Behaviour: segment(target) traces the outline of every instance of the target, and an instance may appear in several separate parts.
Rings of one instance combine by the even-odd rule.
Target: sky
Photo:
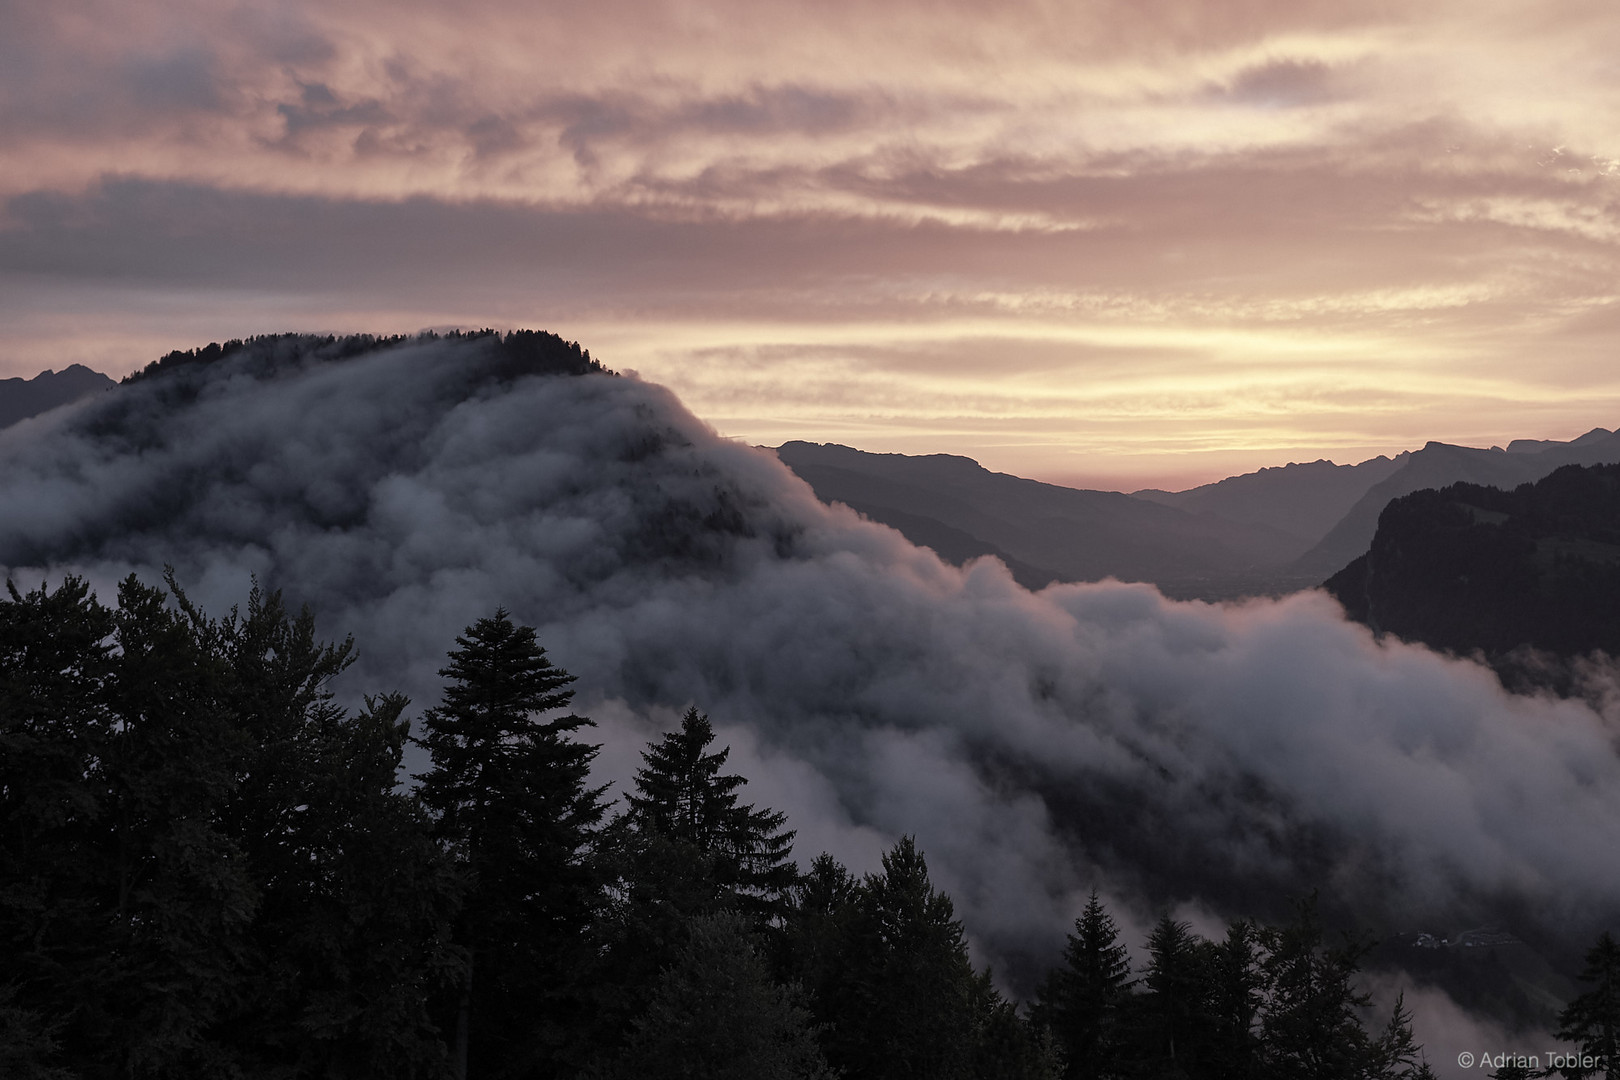
[[[1105,487],[1184,486],[1287,460],[1354,461],[1439,439],[1479,446],[1620,425],[1620,16],[1608,0],[1286,0],[1071,0],[1065,3],[597,2],[100,3],[0,0],[0,377],[83,363],[119,376],[174,348],[281,330],[403,332],[450,326],[538,326],[578,340],[608,365],[667,385],[723,436],[769,445],[797,437],[882,451],[964,453],[1005,472]]]

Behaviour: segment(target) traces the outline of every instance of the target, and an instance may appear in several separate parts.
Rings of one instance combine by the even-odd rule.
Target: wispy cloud
[[[895,347],[962,357],[992,322],[1004,363],[1062,341],[1131,340],[1112,354],[1077,345],[1061,381],[1079,400],[1134,393],[1105,383],[1142,347],[1177,356],[1190,386],[1220,380],[1221,424],[1192,416],[1165,454],[1212,434],[1229,449],[1323,446],[1304,422],[1285,435],[1244,404],[1282,356],[1325,393],[1377,382],[1360,429],[1333,428],[1339,446],[1392,449],[1413,438],[1566,433],[1613,419],[1620,392],[1593,360],[1612,344],[1601,316],[1620,302],[1619,21],[1600,3],[1283,4],[1257,0],[915,5],[709,3],[280,5],[273,12],[206,0],[141,9],[107,3],[58,8],[12,0],[0,49],[0,257],[10,290],[47,283],[61,298],[115,281],[128,290],[112,309],[148,326],[154,288],[176,309],[236,289],[210,334],[241,334],[225,310],[341,330],[381,316],[392,330],[445,322],[556,322],[575,335],[603,326],[627,349],[614,360],[669,380],[728,425],[738,402],[682,375],[738,347],[778,358],[798,339],[797,371],[843,340],[854,357]],[[34,369],[87,346],[31,308],[0,337],[0,366]],[[761,386],[738,436],[819,437],[792,396]],[[1482,369],[1511,398],[1534,398],[1537,379],[1572,391],[1527,427],[1468,387]],[[997,458],[997,443],[1040,443],[1041,415],[1009,412],[997,438],[940,445],[1040,472],[1040,457]],[[1464,397],[1436,416],[1429,387],[1460,378]],[[1404,394],[1400,423],[1378,402]],[[848,412],[843,427],[866,428],[876,418]]]

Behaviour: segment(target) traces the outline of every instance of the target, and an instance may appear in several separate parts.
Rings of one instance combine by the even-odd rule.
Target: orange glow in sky
[[[1439,439],[1481,445],[1620,425],[1620,15],[1611,0],[1358,3],[1299,0],[1096,0],[1084,3],[488,2],[0,3],[0,377],[82,362],[119,375],[179,346],[286,329],[393,332],[454,325],[539,326],[579,340],[610,366],[668,384],[723,434],[766,444],[799,437],[889,451],[966,453],[999,470],[1110,486],[1185,485],[1284,460],[1354,460]]]

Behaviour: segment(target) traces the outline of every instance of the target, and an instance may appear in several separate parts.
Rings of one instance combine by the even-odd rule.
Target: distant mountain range
[[[1620,435],[1600,427],[1572,441],[1516,440],[1505,449],[1475,449],[1431,441],[1419,450],[1342,466],[1324,460],[1265,469],[1176,493],[1150,489],[1127,494],[1060,487],[986,470],[969,457],[874,454],[834,444],[790,442],[777,449],[779,458],[810,484],[822,501],[843,503],[957,563],[988,553],[1002,559],[1020,582],[1034,588],[1055,580],[1084,581],[1110,577],[1155,583],[1169,596],[1215,600],[1312,588],[1368,550],[1385,506],[1405,494],[1460,482],[1506,488],[1537,480],[1564,465],[1620,463]]]
[[[986,554],[1002,559],[1020,583],[1035,589],[1054,581],[1089,581],[1108,577],[1153,583],[1171,597],[1216,600],[1286,592],[1316,586],[1370,549],[1383,509],[1402,495],[1462,482],[1505,489],[1538,480],[1562,466],[1620,463],[1620,434],[1599,428],[1568,442],[1522,439],[1488,450],[1431,442],[1419,450],[1343,466],[1324,460],[1268,468],[1179,492],[1146,489],[1129,494],[1069,488],[989,471],[970,458],[951,455],[876,454],[834,444],[788,442],[775,451],[825,502],[840,502],[958,564]],[[60,372],[0,380],[0,429],[117,384],[102,374],[76,363]]]
[[[1264,591],[1286,578],[1285,565],[1309,546],[1309,541],[1262,522],[1238,520],[1119,493],[1068,488],[986,470],[970,458],[947,455],[914,456],[870,453],[838,445],[792,442],[777,448],[778,457],[828,502],[840,502],[958,563],[985,553],[1003,559],[1021,583],[1036,588],[1055,580],[1080,581],[1109,577],[1156,583],[1169,595],[1217,597]],[[1300,579],[1298,587],[1316,583]]]
[[[32,379],[12,378],[0,379],[0,429],[115,385],[111,378],[82,365],[74,364],[60,372],[44,371]]]
[[[1505,489],[1536,481],[1563,466],[1620,463],[1620,434],[1599,427],[1570,442],[1516,440],[1506,450],[1476,449],[1430,441],[1423,449],[1403,456],[1406,462],[1392,474],[1370,487],[1320,541],[1294,564],[1299,572],[1326,578],[1369,549],[1378,526],[1379,515],[1393,499],[1421,490],[1438,488],[1461,482]]]

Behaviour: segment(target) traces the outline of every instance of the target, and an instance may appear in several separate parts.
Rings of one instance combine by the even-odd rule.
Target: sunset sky
[[[118,376],[173,348],[280,330],[404,332],[443,326],[535,326],[579,340],[606,363],[667,384],[723,434],[766,444],[798,437],[888,451],[966,453],[999,470],[1100,486],[1188,485],[1254,467],[1323,456],[1346,462],[1439,439],[1481,445],[1620,425],[1620,14],[1613,1],[1317,2],[1310,0],[1072,0],[1068,3],[641,2],[273,3],[0,0],[0,377],[82,362]]]

